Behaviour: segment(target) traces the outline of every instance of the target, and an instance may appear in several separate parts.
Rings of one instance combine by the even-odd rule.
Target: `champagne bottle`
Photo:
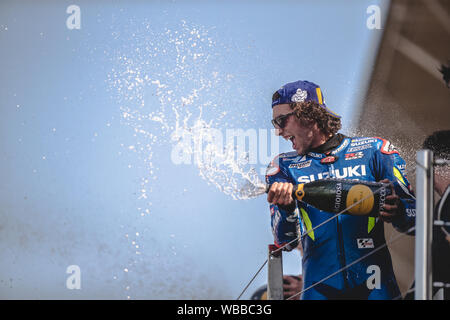
[[[334,213],[338,213],[348,208],[350,208],[343,213],[361,216],[367,215],[375,217],[379,215],[379,212],[383,207],[385,203],[385,198],[392,193],[389,184],[377,182],[371,182],[356,180],[351,180],[330,178],[297,185],[294,189],[293,194],[293,198],[307,203],[321,210]]]

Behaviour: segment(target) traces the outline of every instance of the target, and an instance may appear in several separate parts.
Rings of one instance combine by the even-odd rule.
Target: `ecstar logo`
[[[368,145],[361,145],[356,147],[352,147],[348,149],[347,148],[347,152],[352,152],[359,151],[372,148],[372,145],[370,144],[366,144]]]

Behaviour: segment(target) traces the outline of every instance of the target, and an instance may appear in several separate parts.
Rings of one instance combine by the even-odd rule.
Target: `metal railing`
[[[268,252],[268,281],[267,292],[268,300],[284,300],[283,289],[283,278],[282,255],[282,251],[276,251],[277,247],[274,245],[269,245]]]
[[[432,261],[431,250],[433,227],[433,194],[433,153],[429,150],[418,150],[416,158],[416,222],[415,245],[415,300],[432,300]]]

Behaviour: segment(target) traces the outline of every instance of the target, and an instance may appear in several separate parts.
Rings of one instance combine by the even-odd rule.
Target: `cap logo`
[[[296,93],[291,97],[291,101],[294,102],[304,102],[306,100],[307,96],[307,91],[303,90],[299,88],[300,89],[297,89]]]

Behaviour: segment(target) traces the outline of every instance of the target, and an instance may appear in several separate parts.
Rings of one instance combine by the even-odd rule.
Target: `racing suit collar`
[[[340,145],[345,138],[347,138],[348,137],[344,135],[339,133],[333,136],[323,144],[315,148],[308,150],[308,152],[321,153],[327,153],[331,151]]]

